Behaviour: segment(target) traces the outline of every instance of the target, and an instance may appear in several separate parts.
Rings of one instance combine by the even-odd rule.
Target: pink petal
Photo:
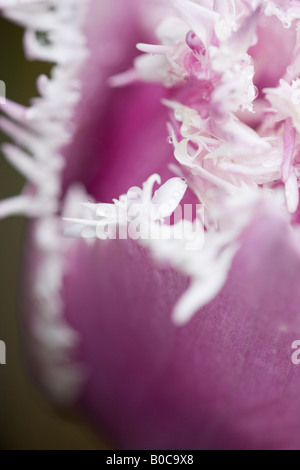
[[[64,178],[64,189],[74,180],[79,180],[85,184],[89,192],[99,201],[110,202],[112,198],[126,192],[129,187],[142,184],[151,173],[157,172],[163,177],[172,174],[166,169],[168,161],[172,162],[172,147],[167,142],[168,135],[166,125],[168,118],[167,111],[161,102],[165,92],[159,86],[139,85],[117,89],[108,87],[109,78],[131,67],[136,53],[135,43],[145,40],[153,39],[142,24],[146,16],[145,10],[151,2],[147,0],[140,1],[130,0],[130,8],[126,0],[118,1],[118,9],[111,2],[100,2],[93,0],[90,6],[86,25],[88,44],[90,55],[83,72],[83,85],[82,98],[77,108],[74,120],[77,130],[72,142],[64,151],[67,162]]]
[[[282,182],[286,183],[289,177],[290,171],[292,164],[292,160],[295,148],[296,129],[293,126],[291,117],[286,120],[283,142],[284,144],[284,152],[283,161],[281,166],[282,178]]]
[[[87,367],[88,379],[79,404],[97,427],[108,433],[118,449],[272,449],[299,448],[299,435],[300,378],[299,371],[291,360],[293,342],[300,337],[299,303],[300,257],[288,226],[282,219],[261,208],[250,228],[244,232],[242,247],[235,260],[228,281],[218,297],[204,308],[184,327],[175,327],[170,318],[171,310],[188,283],[187,279],[166,268],[156,266],[144,251],[131,241],[110,241],[106,244],[98,242],[91,246],[79,242],[70,259],[70,269],[65,279],[64,290],[67,320],[79,332],[81,340],[79,358]]]
[[[257,31],[257,35],[258,39],[257,44],[249,49],[249,53],[253,58],[255,62],[255,73],[254,82],[258,89],[260,98],[262,95],[262,90],[266,87],[276,87],[279,83],[279,79],[283,77],[292,61],[294,47],[296,38],[295,31],[293,27],[288,30],[283,28],[280,22],[266,16],[262,15],[259,24]],[[267,64],[273,64],[269,67]]]

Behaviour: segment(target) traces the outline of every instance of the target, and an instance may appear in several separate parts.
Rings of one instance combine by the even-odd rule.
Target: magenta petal
[[[285,74],[292,60],[295,41],[295,31],[294,27],[288,29],[284,29],[281,23],[273,18],[261,16],[259,26],[257,31],[258,43],[249,49],[249,53],[255,61],[255,74],[254,81],[259,91],[261,97],[262,91],[265,87],[274,87],[278,85],[279,81]],[[272,64],[272,67],[265,66],[267,63]]]
[[[262,210],[243,237],[243,245],[235,260],[227,284],[217,298],[199,312],[186,326],[177,329],[170,320],[171,309],[187,284],[187,280],[170,270],[156,267],[144,251],[131,241],[96,242],[92,247],[80,241],[70,260],[70,269],[65,281],[64,294],[67,319],[81,335],[80,360],[87,365],[88,379],[79,404],[98,427],[107,431],[117,447],[128,449],[239,449],[300,448],[299,433],[300,379],[299,369],[291,362],[292,342],[300,337],[300,289],[300,258],[286,223]]]
[[[109,202],[114,198],[127,191],[129,187],[142,184],[151,173],[158,172],[163,178],[172,175],[167,166],[173,159],[172,146],[167,143],[167,128],[168,112],[161,102],[166,92],[160,87],[142,84],[117,89],[108,86],[108,80],[114,75],[132,67],[133,60],[136,55],[136,43],[142,40],[149,40],[152,36],[145,27],[148,6],[150,6],[148,17],[153,9],[153,4],[147,0],[120,0],[117,7],[110,2],[101,2],[93,0],[90,4],[86,22],[87,45],[89,54],[82,73],[82,90],[81,97],[73,120],[77,130],[71,142],[64,150],[67,165],[64,172],[63,185],[65,191],[73,181],[79,180],[86,186],[87,190],[96,200]]]

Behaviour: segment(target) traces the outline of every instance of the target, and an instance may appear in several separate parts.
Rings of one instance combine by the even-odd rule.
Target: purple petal
[[[74,119],[77,130],[71,143],[64,151],[67,163],[64,175],[64,186],[65,190],[73,181],[80,180],[87,188],[89,193],[99,201],[110,202],[112,198],[126,192],[129,187],[142,184],[151,173],[158,172],[163,177],[172,175],[167,168],[167,163],[172,161],[172,147],[167,142],[168,135],[166,125],[168,118],[167,109],[160,103],[165,93],[159,86],[138,85],[117,89],[108,87],[108,78],[131,67],[136,53],[136,43],[142,39],[146,41],[152,37],[145,27],[146,7],[152,2],[131,0],[129,6],[127,1],[118,2],[118,7],[107,2],[100,2],[93,0],[91,4],[86,22],[88,50],[90,54],[84,69],[82,78],[83,84],[82,98],[77,108]]]
[[[111,241],[90,246],[79,243],[70,260],[70,270],[65,280],[64,293],[67,320],[80,333],[81,341],[79,358],[87,367],[88,379],[79,404],[96,426],[107,431],[117,448],[134,449],[272,449],[299,448],[299,420],[297,411],[300,405],[299,387],[300,373],[291,360],[293,342],[300,337],[299,302],[300,256],[288,226],[282,219],[261,209],[254,222],[244,233],[242,247],[235,259],[229,278],[222,292],[184,327],[174,327],[170,318],[172,308],[189,281],[173,271],[155,265],[144,251],[131,241]]]

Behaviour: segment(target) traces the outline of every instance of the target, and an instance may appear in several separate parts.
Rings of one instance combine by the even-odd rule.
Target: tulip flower
[[[299,192],[300,164],[300,3],[295,0],[121,0],[114,2],[107,0],[0,0],[1,14],[25,27],[24,41],[26,57],[55,63],[51,77],[41,76],[36,83],[41,97],[33,99],[28,109],[6,99],[0,124],[13,142],[3,146],[3,154],[28,180],[22,195],[0,202],[0,217],[21,214],[29,215],[22,278],[22,328],[25,347],[32,374],[40,389],[59,406],[74,406],[83,413],[94,427],[104,431],[118,449],[300,449],[300,373],[297,349],[300,332],[300,271]]]

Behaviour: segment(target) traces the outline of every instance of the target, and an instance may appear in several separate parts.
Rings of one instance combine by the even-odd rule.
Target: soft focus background
[[[0,340],[5,341],[7,349],[7,365],[0,365],[0,449],[108,449],[107,444],[97,436],[82,422],[78,418],[60,415],[48,405],[42,397],[38,395],[28,379],[22,361],[22,354],[20,350],[18,322],[18,282],[22,245],[22,237],[25,225],[25,220],[19,217],[0,221]],[[27,105],[30,97],[37,96],[35,85],[36,77],[41,73],[49,73],[49,67],[37,62],[28,62],[24,59],[22,44],[23,30],[0,18],[0,79],[6,83],[7,97],[21,103]],[[22,177],[7,164],[2,155],[0,155],[0,199],[18,194],[22,188],[24,183]],[[0,142],[9,140],[0,133]]]

